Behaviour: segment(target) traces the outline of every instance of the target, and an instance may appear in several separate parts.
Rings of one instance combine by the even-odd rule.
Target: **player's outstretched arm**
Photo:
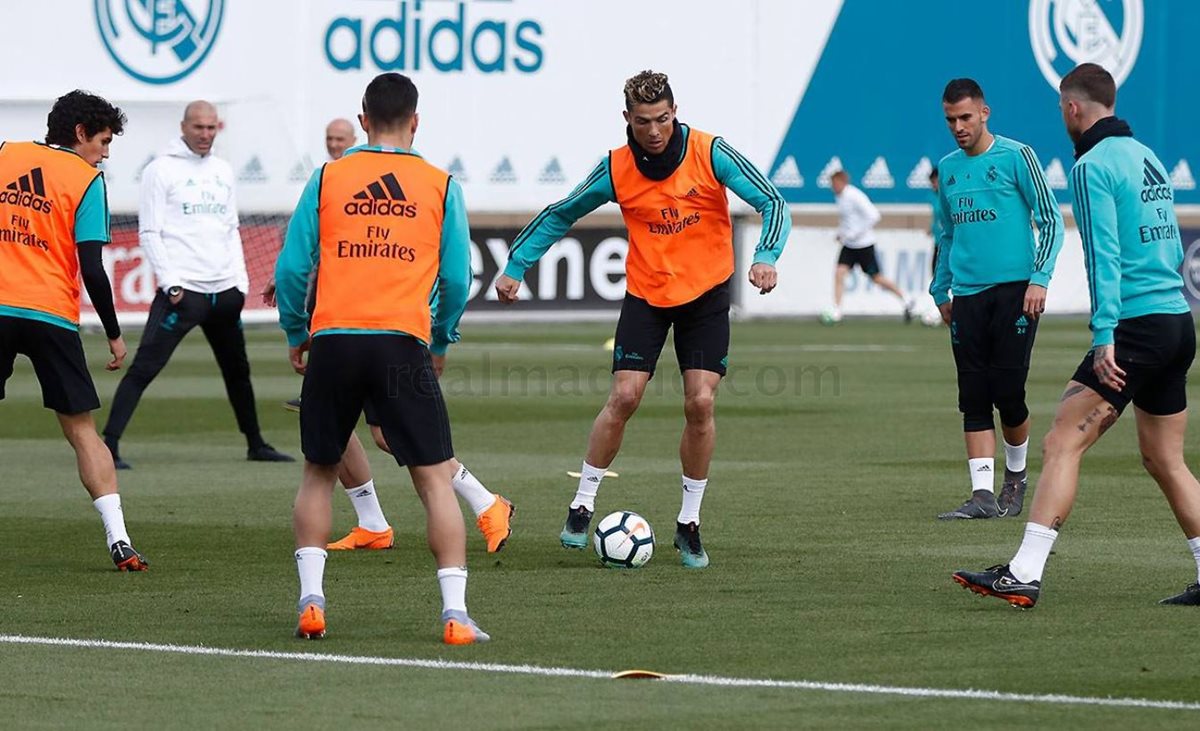
[[[1121,310],[1120,290],[1121,282],[1120,251],[1115,200],[1112,193],[1112,182],[1104,169],[1091,162],[1080,162],[1072,170],[1073,211],[1080,232],[1091,300],[1092,315],[1090,325],[1093,335],[1093,348],[1114,344],[1114,333]]]
[[[1017,164],[1017,183],[1022,196],[1030,210],[1038,232],[1035,244],[1033,270],[1031,274],[1030,283],[1043,289],[1040,295],[1044,303],[1044,289],[1048,287],[1057,257],[1062,247],[1064,236],[1064,224],[1058,204],[1045,178],[1040,162],[1032,148],[1025,146],[1020,151],[1021,160]]]
[[[526,271],[543,256],[550,246],[562,238],[578,220],[607,202],[616,202],[608,160],[606,156],[579,185],[565,198],[545,208],[518,235],[509,249],[509,260],[502,275],[496,280],[496,291],[501,302],[511,303],[517,300],[522,280]]]
[[[778,281],[775,265],[785,246],[791,229],[791,219],[790,210],[782,195],[766,176],[722,138],[717,137],[713,144],[712,157],[713,170],[717,180],[757,211],[762,217],[762,230],[756,246],[750,273],[750,281],[763,295],[772,290]]]
[[[275,270],[276,299],[279,311],[280,327],[285,331],[289,347],[295,350],[308,341],[308,314],[306,310],[306,298],[309,275],[319,258],[318,233],[318,201],[322,168],[313,174],[303,192],[289,223],[283,246],[277,259]]]
[[[433,307],[432,328],[430,350],[435,359],[435,370],[440,374],[448,346],[460,339],[457,327],[467,304],[472,276],[470,268],[470,232],[463,193],[457,182],[451,179],[448,185],[441,237],[438,276],[436,282],[436,303]]]

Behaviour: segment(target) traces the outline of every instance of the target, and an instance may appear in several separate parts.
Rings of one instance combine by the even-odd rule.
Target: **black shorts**
[[[872,277],[880,273],[880,269],[877,259],[874,244],[860,248],[842,247],[838,259],[838,264],[852,268],[857,265],[866,275]]]
[[[1024,298],[1028,282],[1012,282],[994,286],[977,294],[958,296],[953,299],[950,333],[955,362],[959,373],[977,372],[998,369],[1013,369],[1028,370],[1038,322],[1024,315]]]
[[[41,388],[44,407],[61,414],[70,415],[91,411],[100,408],[100,401],[88,369],[82,343],[78,332],[49,323],[18,317],[0,316],[0,400],[5,396],[5,384],[13,372],[15,359],[18,354],[24,354],[30,359]]]
[[[1180,413],[1187,408],[1186,389],[1187,372],[1193,361],[1196,346],[1195,329],[1191,313],[1176,314],[1153,314],[1119,321],[1114,334],[1116,363],[1126,372],[1124,390],[1116,391],[1101,383],[1093,370],[1093,352],[1087,353],[1072,379],[1096,391],[1120,413],[1132,401],[1137,408],[1151,415],[1164,416]]]
[[[680,370],[706,370],[725,376],[730,339],[729,311],[730,307],[730,279],[692,301],[675,307],[656,307],[630,293],[625,296],[615,334],[613,372],[627,370],[653,373],[670,329],[674,325],[674,346]]]
[[[438,464],[453,457],[449,419],[428,350],[416,340],[406,335],[348,334],[331,334],[314,336],[302,389],[300,419],[302,450],[307,460],[316,464],[335,465],[341,460],[351,434],[366,404],[370,403],[389,448],[400,465],[423,466]]]

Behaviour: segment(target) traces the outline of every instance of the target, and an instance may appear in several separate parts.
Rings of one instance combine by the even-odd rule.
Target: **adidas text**
[[[417,214],[417,207],[415,203],[408,203],[401,201],[395,201],[383,199],[348,201],[344,207],[344,212],[348,215],[354,216],[361,215],[381,215],[398,216],[406,218],[414,218]]]
[[[48,214],[52,212],[52,203],[46,199],[29,192],[21,192],[10,190],[0,190],[0,203],[29,208],[44,213]]]

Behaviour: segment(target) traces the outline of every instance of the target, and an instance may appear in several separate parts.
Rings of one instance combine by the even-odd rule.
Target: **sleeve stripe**
[[[1021,151],[1035,188],[1041,218],[1045,225],[1039,225],[1039,240],[1035,256],[1034,271],[1040,271],[1048,259],[1053,247],[1053,243],[1057,235],[1056,224],[1053,207],[1055,200],[1049,190],[1040,167],[1036,163],[1032,150],[1028,147],[1023,147]]]
[[[1086,164],[1079,164],[1073,172],[1074,193],[1077,211],[1081,220],[1076,222],[1080,232],[1089,288],[1089,297],[1092,315],[1094,315],[1097,307],[1096,292],[1096,268],[1090,202],[1087,185]]]
[[[542,221],[557,210],[579,196],[590,187],[598,182],[607,173],[605,161],[601,161],[583,182],[578,185],[567,197],[545,208],[541,213],[525,226],[513,241],[509,249],[510,259],[513,253],[526,242],[534,230],[541,225]]]
[[[718,137],[717,142],[718,149],[727,155],[752,184],[775,203],[767,234],[755,250],[756,252],[773,250],[777,247],[783,226],[783,219],[787,212],[786,203],[775,188],[771,185],[757,168],[722,139]]]

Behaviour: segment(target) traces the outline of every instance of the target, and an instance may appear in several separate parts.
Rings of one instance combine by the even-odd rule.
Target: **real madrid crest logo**
[[[1048,83],[1057,90],[1063,75],[1079,64],[1087,62],[1097,63],[1110,72],[1119,86],[1125,81],[1135,65],[1142,41],[1144,13],[1143,0],[1031,0],[1029,8],[1029,30],[1032,50],[1038,65]]]

